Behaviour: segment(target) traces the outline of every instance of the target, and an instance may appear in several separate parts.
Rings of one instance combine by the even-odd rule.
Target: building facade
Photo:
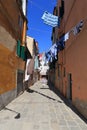
[[[0,3],[0,109],[4,107],[17,96],[23,91],[24,91],[23,87],[23,83],[25,64],[25,46],[26,38],[25,40],[26,35],[27,21],[25,14],[24,14],[22,6],[24,6],[22,0],[4,0],[6,1],[1,0]],[[27,1],[24,2],[27,4]],[[25,9],[26,11],[26,8]]]
[[[86,53],[87,47],[86,40],[87,42],[87,34],[86,30],[87,24],[87,9],[86,4],[87,6],[87,1],[85,0],[83,2],[80,0],[58,0],[57,8],[58,14],[58,15],[60,18],[60,26],[61,27],[57,28],[57,33],[55,30],[56,35],[58,35],[58,40],[63,36],[68,33],[69,37],[67,41],[65,43],[65,48],[61,51],[59,51],[58,56],[58,61],[56,62],[55,69],[55,85],[58,90],[69,100],[71,101],[73,105],[77,108],[82,115],[87,118],[87,86],[86,88],[87,82],[87,76],[86,72],[87,68],[87,57]],[[56,31],[56,28],[55,29]]]
[[[26,44],[27,48],[30,53],[30,57],[27,57],[27,59],[25,71],[25,77],[24,81],[25,87],[26,89],[31,86],[34,84],[32,83],[35,83],[38,79],[38,64],[39,66],[38,59],[38,52],[39,54],[38,42],[35,41],[35,39],[29,36],[26,36]]]

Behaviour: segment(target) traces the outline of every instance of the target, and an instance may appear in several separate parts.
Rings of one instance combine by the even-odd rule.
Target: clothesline
[[[36,3],[31,0],[29,0],[30,4],[35,6],[40,10],[44,12],[46,9],[42,7]],[[52,1],[51,3],[53,3],[53,0]]]
[[[84,21],[84,24],[82,28],[81,33],[85,30],[87,29],[86,27],[85,29],[85,25],[87,22],[87,18],[86,18],[82,21]],[[77,39],[79,35],[76,37],[75,37],[71,43],[71,44]],[[70,33],[72,33],[71,31]],[[68,49],[69,49],[69,48],[68,47]]]
[[[83,21],[83,24],[85,24],[87,21],[87,17],[84,19],[80,21]],[[72,31],[75,26],[71,28],[69,32],[70,33],[72,33]],[[84,26],[83,26],[82,31],[84,28]]]
[[[35,28],[31,28],[30,26],[29,30],[34,30],[40,32],[49,33],[49,31],[45,31]]]
[[[82,31],[83,27],[84,24],[87,22],[87,18],[85,20],[81,20],[78,24],[76,24],[76,26],[74,26],[71,30],[67,32],[64,36],[61,37],[49,50],[46,54],[46,56],[48,58],[48,60],[52,62],[53,59],[56,59],[57,54],[60,51],[65,48],[64,47],[65,47],[65,42],[69,39],[69,35],[70,35],[70,33],[72,33],[73,32],[74,35],[77,35],[80,31]],[[55,45],[56,45],[56,48],[55,48]],[[61,48],[63,48],[61,49]],[[54,58],[52,59],[52,58]]]
[[[30,4],[35,6],[42,11],[44,11],[43,7],[40,6],[31,0],[29,0]]]

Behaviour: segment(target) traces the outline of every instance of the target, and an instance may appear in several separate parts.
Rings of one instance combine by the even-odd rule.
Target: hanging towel
[[[60,25],[60,21],[59,17],[52,14],[46,11],[45,11],[42,17],[42,18],[44,21],[44,23],[49,25],[53,27],[55,27]]]

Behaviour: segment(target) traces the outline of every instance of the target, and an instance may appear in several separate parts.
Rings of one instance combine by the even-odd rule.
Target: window
[[[17,42],[17,56],[21,57],[20,56],[20,50],[21,52],[20,44],[21,44],[19,39]]]
[[[18,24],[21,29],[22,29],[23,23],[23,21],[20,15],[18,17]]]
[[[58,64],[58,77],[60,77],[60,68]]]
[[[66,70],[64,66],[64,78],[66,75]]]
[[[61,7],[59,7],[59,14],[60,18],[63,18],[64,12],[64,0],[61,0]]]
[[[21,7],[22,7],[22,0],[16,0],[17,4]]]

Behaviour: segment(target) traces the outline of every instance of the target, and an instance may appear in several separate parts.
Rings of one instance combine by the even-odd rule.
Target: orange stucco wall
[[[16,62],[11,60],[13,59],[9,59],[10,53],[10,51],[1,45],[0,46],[0,94],[1,94],[16,87],[16,72],[14,66],[13,68],[14,64],[16,64],[14,63]],[[14,62],[13,64],[12,62],[13,62]]]
[[[87,54],[86,56],[87,50],[87,42],[86,44],[87,38],[87,31],[86,33],[87,23],[86,21],[87,17],[87,1],[85,0],[83,2],[80,0],[79,1],[77,0],[75,1],[73,0],[72,3],[68,1],[65,1],[65,16],[64,14],[65,22],[65,32],[67,32],[77,24],[80,20],[84,20],[85,21],[82,30],[79,34],[75,36],[72,34],[71,34],[69,39],[66,43],[65,57],[66,61],[66,72],[72,74],[72,101],[73,103],[84,116],[87,117],[87,86],[87,67]],[[67,77],[66,80],[67,82]]]
[[[73,93],[73,99],[77,98],[78,97],[79,99],[87,101],[87,96],[86,92],[87,93],[86,91],[87,87],[86,89],[87,79],[87,66],[86,68],[87,64],[87,54],[86,56],[87,50],[87,42],[86,44],[87,38],[87,33],[85,28],[82,32],[79,32],[81,33],[77,36],[76,37],[74,40],[66,50],[66,64],[67,72],[73,73],[72,74],[73,79],[72,83],[73,87],[72,85]]]
[[[23,20],[22,15],[16,1],[14,0],[6,0],[6,3],[5,1],[1,1],[0,4],[0,17],[1,21],[0,19],[0,25],[4,27],[5,29],[6,27],[6,30],[10,32],[11,35],[15,38],[21,38],[22,34],[23,24]],[[19,18],[21,22],[21,27],[20,25]]]
[[[65,48],[64,50],[59,52],[58,55],[58,60],[56,72],[55,74],[56,76],[55,84],[56,86],[65,97],[67,98],[68,93],[69,89],[68,87],[69,83],[68,78],[68,74],[71,74],[72,78],[72,102],[83,115],[87,118],[87,72],[86,74],[87,70],[87,0],[84,0],[84,2],[81,0],[64,0],[65,2],[64,16],[63,17],[60,29],[59,28],[59,33],[61,36],[60,32],[64,32],[66,33],[72,29],[75,26],[82,20],[84,20],[84,24],[81,32],[76,35],[74,35],[72,31],[72,34],[71,32],[69,38],[66,42],[65,44]],[[58,65],[60,69],[60,74],[58,77]],[[58,7],[59,9],[60,4],[60,0],[58,0],[59,4]],[[64,67],[65,69],[65,77],[64,74]],[[64,29],[63,27],[64,25]]]
[[[10,91],[15,88],[17,87],[17,70],[19,70],[17,69],[24,70],[25,64],[25,62],[21,59],[20,59],[16,56],[14,52],[12,52],[7,48],[5,48],[1,43],[0,46],[0,94],[2,94],[8,91]]]
[[[2,94],[13,89],[17,87],[17,70],[21,70],[24,71],[25,67],[25,62],[17,56],[16,52],[17,46],[17,40],[22,38],[22,31],[23,27],[22,23],[23,21],[23,17],[21,12],[18,6],[16,1],[14,0],[7,0],[5,1],[0,1],[0,94]],[[21,21],[21,25],[20,27],[19,21],[19,17],[20,16]]]
[[[64,20],[65,28],[65,32],[67,32],[73,27],[81,20],[85,19],[87,16],[87,5],[86,7],[87,3],[87,0],[81,1],[83,0],[70,0],[72,1],[68,0],[65,0],[65,7]]]

